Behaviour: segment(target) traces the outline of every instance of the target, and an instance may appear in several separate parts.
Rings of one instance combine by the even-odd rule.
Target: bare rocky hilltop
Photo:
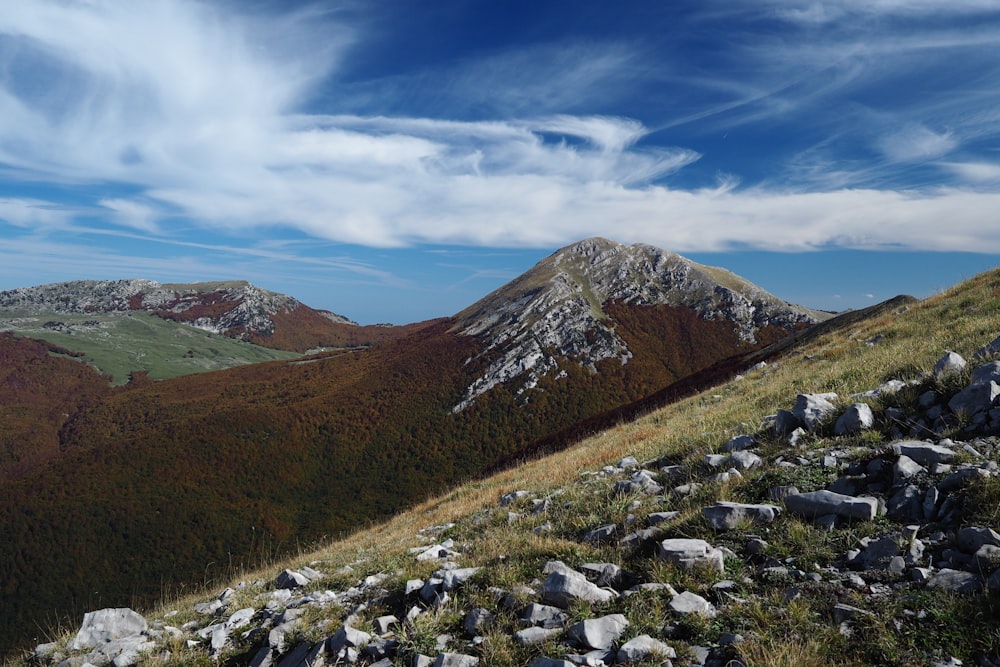
[[[259,288],[246,281],[235,281],[183,284],[165,284],[143,279],[118,280],[81,280],[0,291],[0,310],[23,312],[27,314],[62,313],[82,314],[89,313],[121,313],[131,311],[145,311],[167,319],[185,322],[200,329],[241,339],[272,336],[275,330],[274,315],[295,311],[304,305],[292,297]],[[327,311],[317,311],[334,323],[352,324],[347,318]]]
[[[515,280],[456,315],[458,329],[464,334],[484,340],[482,357],[491,359],[488,369],[466,391],[455,412],[468,408],[476,398],[499,384],[517,379],[522,392],[535,387],[542,376],[559,372],[559,357],[577,359],[596,372],[595,363],[605,359],[618,359],[626,365],[633,356],[605,308],[611,303],[639,306],[668,306],[692,309],[701,319],[733,323],[741,341],[757,343],[757,332],[768,326],[790,331],[816,323],[830,315],[790,304],[724,269],[700,265],[674,253],[646,244],[623,245],[603,238],[589,238],[558,251]]]

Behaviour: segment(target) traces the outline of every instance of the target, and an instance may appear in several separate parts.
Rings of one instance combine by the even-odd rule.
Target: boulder
[[[574,663],[568,660],[554,659],[546,657],[536,657],[529,665],[529,667],[577,667]]]
[[[936,463],[951,463],[955,457],[955,452],[949,448],[941,445],[936,445],[928,442],[911,440],[892,443],[892,452],[898,456],[906,456],[921,465],[930,465]]]
[[[117,640],[141,635],[147,631],[148,625],[144,617],[129,608],[108,608],[86,613],[80,628],[70,647],[73,651],[91,648]]]
[[[664,643],[645,634],[631,639],[620,647],[616,655],[616,663],[625,664],[651,660],[670,659],[676,658],[676,651]]]
[[[933,369],[933,374],[935,378],[943,378],[950,375],[958,374],[965,370],[967,363],[965,359],[960,355],[954,352],[948,351],[942,358],[938,360]]]
[[[935,573],[927,583],[927,588],[943,590],[956,593],[977,593],[983,590],[984,586],[983,578],[977,574],[965,571],[949,569],[945,568]]]
[[[309,584],[309,579],[301,573],[289,569],[285,569],[282,573],[279,574],[275,581],[276,588],[281,589],[292,589]]]
[[[519,615],[519,620],[530,625],[539,626],[546,628],[556,628],[563,627],[568,619],[568,616],[560,609],[554,606],[532,603],[526,607]]]
[[[761,524],[771,524],[780,512],[780,508],[774,505],[756,504],[745,504],[722,501],[718,501],[715,505],[703,508],[702,512],[714,530],[732,530],[742,523],[751,522]]]
[[[816,429],[822,421],[836,410],[834,405],[829,401],[838,399],[834,392],[823,394],[799,394],[791,413],[804,425],[807,430],[812,431]]]
[[[994,361],[978,366],[972,373],[970,384],[986,384],[992,381],[1000,383],[1000,361]]]
[[[528,646],[543,643],[561,634],[562,630],[559,628],[545,628],[536,626],[532,626],[515,632],[514,639],[517,644],[523,646]]]
[[[466,615],[463,621],[463,628],[468,635],[474,637],[482,635],[484,630],[494,621],[494,614],[485,608],[478,607],[469,611]]]
[[[827,515],[834,515],[838,517],[849,519],[872,520],[877,515],[878,507],[878,500],[874,498],[849,496],[824,490],[805,493],[788,495],[784,499],[785,505],[789,512],[808,519],[814,519]]]
[[[601,588],[592,583],[582,574],[567,568],[551,572],[541,587],[541,596],[543,601],[561,608],[568,608],[574,600],[596,603],[605,602],[617,596],[614,591]]]
[[[963,528],[959,530],[956,536],[956,544],[961,551],[967,554],[975,554],[983,545],[1000,546],[1000,534],[988,527],[979,527],[974,526]]]
[[[441,653],[435,659],[433,663],[433,667],[476,667],[479,663],[479,659],[473,656],[454,653]]]
[[[846,435],[859,432],[863,430],[867,430],[872,428],[874,424],[874,416],[870,407],[865,403],[854,403],[839,417],[835,425],[835,435]]]
[[[1000,385],[995,381],[991,381],[971,384],[952,397],[948,402],[948,406],[955,414],[974,415],[985,412],[991,409],[1000,393]]]
[[[670,608],[673,612],[684,615],[689,614],[697,614],[709,618],[714,618],[717,613],[716,608],[706,599],[688,590],[673,597],[669,605]]]
[[[725,452],[733,452],[751,448],[756,445],[756,441],[753,436],[747,435],[740,435],[732,438],[723,445],[721,449]]]
[[[670,538],[662,541],[659,546],[659,554],[660,558],[686,569],[702,566],[717,570],[720,573],[724,571],[724,557],[722,551],[713,547],[705,540],[686,538]]]
[[[893,484],[899,484],[925,471],[921,465],[908,456],[904,455],[900,455],[893,467]]]
[[[989,358],[1000,354],[1000,337],[996,337],[992,342],[981,348],[975,353],[974,358],[979,359]]]
[[[570,627],[568,633],[571,640],[584,647],[605,650],[611,648],[629,625],[628,621],[623,614],[612,614],[600,618],[584,620]]]

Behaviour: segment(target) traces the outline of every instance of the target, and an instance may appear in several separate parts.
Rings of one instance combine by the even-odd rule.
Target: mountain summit
[[[165,284],[143,279],[80,280],[0,291],[0,310],[33,314],[95,314],[146,312],[162,319],[184,323],[206,331],[272,348],[301,352],[320,345],[332,345],[344,338],[357,336],[346,327],[358,328],[353,322],[332,312],[312,309],[290,296],[266,290],[242,280],[180,284]]]
[[[756,345],[758,334],[765,327],[775,327],[788,331],[817,322],[823,314],[785,302],[727,270],[700,265],[674,253],[646,244],[623,245],[603,238],[589,238],[555,252],[521,276],[455,316],[462,334],[483,338],[490,361],[487,371],[470,386],[454,411],[464,410],[479,396],[500,384],[523,376],[521,392],[535,387],[542,376],[559,371],[559,357],[572,359],[596,372],[596,362],[617,358],[625,365],[634,355],[617,330],[618,322],[608,311],[608,303],[632,307],[667,306],[692,310],[701,320],[730,322],[740,341]]]

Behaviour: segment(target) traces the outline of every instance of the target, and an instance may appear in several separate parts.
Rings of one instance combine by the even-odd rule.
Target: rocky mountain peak
[[[105,313],[145,311],[167,319],[183,322],[202,329],[247,340],[251,335],[268,336],[274,332],[274,315],[294,311],[303,305],[292,297],[262,289],[246,281],[234,281],[181,284],[165,284],[143,279],[88,280],[57,283],[0,292],[0,309],[33,313]],[[330,313],[321,314],[334,322],[350,322],[346,318]]]
[[[818,321],[818,313],[789,304],[724,269],[699,265],[674,253],[646,244],[623,245],[603,238],[589,238],[563,248],[538,263],[534,268],[457,315],[461,333],[486,339],[485,354],[492,358],[487,371],[470,386],[454,411],[464,410],[479,396],[497,385],[519,377],[522,392],[534,387],[542,376],[558,370],[558,357],[573,359],[596,371],[595,362],[618,357],[624,365],[632,356],[604,308],[609,301],[632,305],[664,305],[690,307],[706,320],[731,320],[741,339],[753,343],[759,329],[769,324],[788,329]]]

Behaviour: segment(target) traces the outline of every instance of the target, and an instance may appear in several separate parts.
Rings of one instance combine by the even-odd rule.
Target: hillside
[[[501,665],[646,664],[703,665],[990,665],[1000,659],[997,598],[1000,507],[998,372],[990,359],[1000,351],[1000,271],[992,271],[918,304],[904,302],[865,318],[847,317],[727,382],[590,437],[558,453],[449,490],[382,524],[357,529],[352,535],[261,571],[208,574],[205,590],[149,609],[125,642],[104,644],[99,654],[77,630],[81,618],[34,652],[42,663],[116,656],[125,665],[141,650],[152,664],[286,664],[319,657],[373,664]],[[871,408],[871,424],[848,417],[865,414],[860,405]]]
[[[302,535],[340,535],[427,498],[435,488],[471,478],[533,450],[533,444],[583,421],[652,394],[723,359],[753,351],[814,321],[810,314],[743,285],[746,294],[698,276],[702,292],[690,289],[693,269],[678,257],[662,263],[663,251],[592,240],[557,252],[561,268],[545,277],[545,263],[532,274],[534,300],[521,318],[495,294],[465,315],[408,326],[374,346],[329,351],[300,359],[253,364],[154,382],[134,382],[65,414],[47,451],[58,454],[0,487],[0,558],[0,577],[6,584],[0,634],[10,642],[38,623],[38,614],[77,613],[96,597],[116,604],[149,599],[167,588],[203,577],[207,563],[246,565],[298,548]],[[529,371],[525,378],[503,363],[522,342],[525,329],[536,343],[544,365],[532,365],[530,351],[513,365]],[[513,318],[505,339],[502,325],[477,326],[500,310]],[[598,341],[629,353],[607,358],[604,345],[573,346],[573,341]],[[571,318],[582,299],[599,318]],[[572,283],[564,280],[566,266],[574,266]],[[615,262],[629,270],[606,273]],[[468,401],[469,387],[478,387],[474,400]]]
[[[304,353],[319,349],[369,346],[407,334],[406,327],[360,326],[338,314],[308,307],[292,297],[259,288],[245,281],[180,284],[161,284],[151,280],[132,279],[107,281],[82,280],[0,291],[0,329],[35,338],[42,338],[83,354],[85,360],[122,383],[132,371],[145,371],[157,379],[293,356],[287,352]]]

